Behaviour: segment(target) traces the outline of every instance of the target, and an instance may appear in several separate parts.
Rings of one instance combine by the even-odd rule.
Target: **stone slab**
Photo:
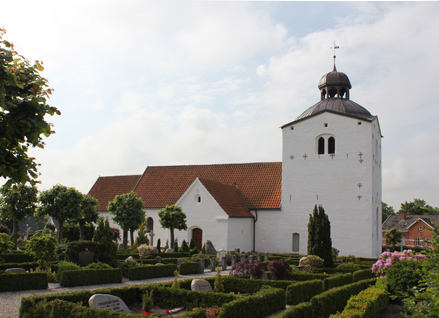
[[[212,288],[209,282],[203,279],[193,279],[191,283],[191,289],[192,291],[207,292],[212,292]]]
[[[9,268],[5,270],[8,272],[17,273],[26,273],[26,270],[23,268]]]
[[[101,309],[105,309],[110,310],[121,313],[131,313],[130,309],[126,305],[123,300],[116,296],[107,294],[95,294],[88,299],[89,307]]]

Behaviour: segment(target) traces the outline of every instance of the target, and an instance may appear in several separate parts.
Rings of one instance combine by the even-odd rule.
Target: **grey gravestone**
[[[227,268],[227,257],[224,256],[222,259],[222,270],[226,270]]]
[[[116,296],[107,294],[95,294],[88,299],[89,307],[101,309],[105,309],[110,310],[121,313],[131,313],[131,312],[123,300]]]
[[[193,279],[191,283],[191,289],[192,291],[207,292],[212,292],[212,288],[209,282],[203,279]]]
[[[205,253],[209,255],[216,255],[217,253],[217,252],[212,243],[210,240],[207,240],[206,243]]]
[[[262,261],[262,256],[259,252],[257,255],[257,259],[258,261]]]
[[[159,263],[161,263],[161,257],[159,256],[156,257],[156,262]]]
[[[17,273],[26,273],[26,270],[23,268],[10,268],[5,270],[8,272]]]
[[[267,251],[264,256],[264,260],[266,263],[269,259],[269,254]]]
[[[129,256],[129,257],[125,259],[125,262],[133,261],[134,260],[132,256]]]
[[[184,261],[180,258],[178,259],[177,260],[177,265],[179,265]]]
[[[170,248],[169,248],[164,252],[167,253],[174,253],[174,249]]]
[[[234,255],[232,257],[232,265],[231,263],[232,267],[237,263],[237,257],[238,256]]]
[[[251,255],[248,255],[248,258],[251,262],[253,259],[253,255],[249,254]]]
[[[210,262],[210,269],[212,272],[216,271],[216,259],[215,257],[211,257]]]
[[[87,265],[91,263],[93,263],[94,259],[94,255],[95,253],[91,251],[87,250],[85,251],[79,252],[79,263],[82,265]]]
[[[157,263],[155,265],[157,266],[166,265],[162,263]]]
[[[226,255],[226,251],[223,249],[221,249],[217,251],[217,257],[219,260],[223,260],[221,259]]]
[[[205,260],[206,259],[202,258],[199,261],[199,273],[202,274],[204,273],[205,265]]]

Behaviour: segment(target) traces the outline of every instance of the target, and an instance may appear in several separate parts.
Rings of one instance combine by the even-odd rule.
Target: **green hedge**
[[[48,281],[46,273],[5,273],[0,275],[0,292],[13,291],[27,290],[36,289],[48,289]]]
[[[323,280],[324,279],[330,277],[328,274],[311,273],[301,272],[293,272],[291,276],[290,280],[297,281],[303,281],[319,279]]]
[[[353,277],[352,273],[346,273],[348,274],[338,275],[331,277],[325,278],[323,281],[323,289],[324,291],[337,287],[342,286],[353,283]]]
[[[231,318],[254,317],[264,317],[277,311],[285,308],[285,297],[284,290],[278,288],[274,288],[266,287],[268,288],[263,288],[252,296],[240,297],[238,299],[222,305],[221,312],[219,315],[220,318]]]
[[[11,268],[22,268],[28,271],[31,269],[34,269],[39,266],[37,262],[28,262],[26,263],[6,263],[0,264],[0,270],[5,270]]]
[[[166,265],[145,265],[129,269],[128,274],[128,278],[131,280],[139,280],[152,278],[161,277],[174,276],[174,271],[177,270],[177,265],[171,264]]]
[[[362,280],[373,278],[376,276],[375,273],[372,272],[371,269],[366,269],[362,270],[356,271],[353,273],[353,278],[354,282],[356,282]]]
[[[2,254],[1,257],[2,258],[4,259],[5,263],[27,263],[34,262],[34,258],[30,255],[26,254],[22,252],[13,252],[15,253]]]
[[[199,263],[195,262],[184,262],[179,265],[179,273],[182,275],[194,274],[198,274],[200,270],[199,269]]]
[[[310,302],[311,302],[313,309],[313,318],[326,318],[335,313],[342,310],[346,305],[348,301],[352,296],[357,294],[361,291],[367,288],[372,284],[375,283],[376,279],[370,279],[361,281],[351,284],[331,289],[313,297]]]
[[[80,286],[89,285],[95,285],[113,283],[122,283],[122,272],[119,268],[117,269],[89,270],[90,269],[76,270],[71,270],[63,271],[61,275],[60,285],[64,287]]]
[[[329,317],[331,318],[374,318],[379,317],[380,313],[385,309],[389,301],[388,294],[386,290],[374,286],[360,292],[358,295],[352,297],[348,302],[345,308],[342,313],[338,313]]]
[[[310,280],[312,281],[300,282],[296,282],[288,286],[286,290],[286,303],[290,305],[296,305],[303,302],[307,302],[314,296],[319,294],[323,292],[323,284],[322,280]]]
[[[290,307],[280,314],[275,316],[272,316],[272,318],[304,318],[304,317],[308,318],[312,317],[312,307],[311,303],[307,302],[303,302],[299,304],[294,306]]]

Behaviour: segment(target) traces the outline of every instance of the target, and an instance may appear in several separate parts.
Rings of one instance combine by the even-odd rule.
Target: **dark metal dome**
[[[345,73],[339,72],[336,69],[334,65],[334,69],[333,71],[326,74],[320,79],[318,87],[321,89],[328,86],[342,86],[346,87],[350,89],[352,88],[352,86],[348,77]]]

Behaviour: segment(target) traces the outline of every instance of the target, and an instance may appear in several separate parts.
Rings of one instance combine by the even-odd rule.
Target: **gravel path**
[[[49,288],[47,289],[6,292],[0,293],[0,318],[15,318],[19,317],[19,309],[22,297],[27,297],[33,295],[41,295],[66,292],[69,291],[88,290],[92,290],[113,287],[124,287],[132,285],[147,284],[161,282],[166,282],[173,281],[174,277],[165,277],[159,278],[141,280],[131,281],[124,279],[122,283],[117,284],[92,285],[72,287],[61,287],[59,283],[49,283]],[[216,272],[206,270],[204,274],[190,275],[179,275],[179,279],[195,278],[210,277],[215,276]],[[222,275],[228,275],[228,270],[222,272]]]

